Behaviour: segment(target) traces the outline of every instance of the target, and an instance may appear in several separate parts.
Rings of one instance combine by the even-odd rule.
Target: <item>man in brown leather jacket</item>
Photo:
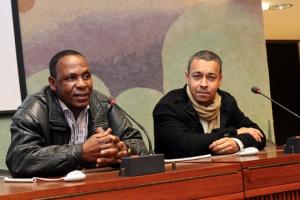
[[[137,130],[132,128],[131,124],[128,120],[117,108],[110,105],[107,97],[93,89],[92,77],[88,63],[85,57],[80,53],[73,50],[66,50],[58,53],[52,58],[49,65],[50,77],[48,78],[49,86],[44,87],[40,92],[27,97],[15,114],[12,119],[11,130],[11,144],[8,150],[6,158],[6,163],[11,174],[14,177],[52,176],[65,174],[70,171],[76,169],[89,168],[115,165],[120,162],[123,157],[129,155],[148,154],[140,134]]]

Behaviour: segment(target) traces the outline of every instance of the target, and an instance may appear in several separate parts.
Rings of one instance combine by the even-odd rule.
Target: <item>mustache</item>
[[[85,96],[90,95],[90,92],[76,92],[72,95],[77,96]]]
[[[197,90],[194,92],[199,93],[210,94],[210,91],[204,90],[206,91],[202,90]]]

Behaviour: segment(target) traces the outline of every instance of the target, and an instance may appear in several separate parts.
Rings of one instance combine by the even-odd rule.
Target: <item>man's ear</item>
[[[51,90],[55,92],[56,90],[56,80],[51,76],[48,77],[48,82],[51,89]]]
[[[220,88],[222,84],[223,78],[223,74],[221,74],[220,77],[219,86],[218,87]]]
[[[185,73],[185,78],[187,86],[189,83],[188,79],[189,81],[189,75],[186,71]]]

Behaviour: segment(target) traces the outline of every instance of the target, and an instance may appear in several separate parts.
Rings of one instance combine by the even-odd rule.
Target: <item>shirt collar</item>
[[[73,112],[65,105],[65,103],[59,99],[58,100],[58,101],[61,107],[64,112],[67,111]],[[87,107],[82,110],[81,112],[86,113],[87,111],[90,107],[88,104]]]

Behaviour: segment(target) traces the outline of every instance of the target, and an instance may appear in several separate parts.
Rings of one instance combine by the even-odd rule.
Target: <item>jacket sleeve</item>
[[[217,129],[213,130],[210,134],[201,133],[201,127],[200,122],[198,119],[194,120],[187,119],[182,112],[175,108],[177,105],[168,103],[160,102],[156,106],[153,112],[154,125],[155,135],[155,153],[164,153],[166,158],[174,158],[194,156],[205,154],[212,153],[209,149],[209,145],[214,141],[225,136],[227,134],[235,131],[234,127],[230,127],[222,129]],[[198,129],[196,123],[199,123],[198,125]]]
[[[132,154],[141,155],[148,154],[148,152],[145,145],[143,141],[143,139],[139,131],[138,130],[133,128],[130,122],[124,114],[115,106],[111,106],[109,109],[108,114],[108,118],[110,126],[112,129],[114,134],[118,136],[121,140],[125,142],[127,146],[131,149],[132,153]]]
[[[258,149],[262,149],[265,147],[266,143],[266,138],[263,131],[261,130],[257,124],[252,121],[246,116],[244,114],[238,107],[236,100],[234,100],[231,107],[232,107],[230,120],[233,126],[237,129],[241,128],[242,127],[259,129],[264,136],[261,142],[258,142],[248,133],[238,135],[236,134],[232,135],[232,137],[234,137],[238,139],[243,143],[245,148],[251,146],[257,147]]]
[[[45,136],[40,121],[42,117],[38,118],[34,113],[28,110],[24,111],[22,108],[17,111],[12,120],[11,128],[11,142],[6,157],[6,163],[10,172],[13,177],[22,177],[45,176],[54,176],[63,175],[68,172],[77,168],[82,162],[81,153],[82,145],[78,144],[79,145],[51,145],[47,144]]]

